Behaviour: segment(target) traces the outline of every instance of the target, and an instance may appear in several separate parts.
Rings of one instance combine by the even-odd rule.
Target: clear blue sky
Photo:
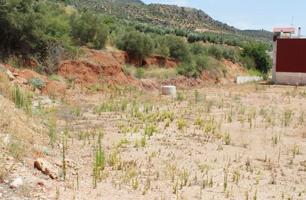
[[[289,26],[292,24],[296,27],[302,27],[303,34],[306,34],[306,0],[142,0],[146,3],[154,3],[173,4],[201,9],[215,19],[236,27],[242,29],[265,29],[271,31],[273,27],[284,26]]]

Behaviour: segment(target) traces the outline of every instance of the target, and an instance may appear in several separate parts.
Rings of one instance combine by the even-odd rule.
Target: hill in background
[[[173,28],[204,32],[216,32],[236,34],[257,38],[270,40],[272,37],[272,33],[264,30],[248,30],[244,31],[216,20],[215,20],[206,13],[204,11],[193,8],[181,7],[175,5],[153,4],[146,5],[142,1],[136,0],[70,0],[69,3],[79,9],[90,9],[106,15],[111,15],[122,19],[126,19],[144,23]]]

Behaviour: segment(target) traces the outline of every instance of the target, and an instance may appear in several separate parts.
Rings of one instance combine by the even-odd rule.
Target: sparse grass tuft
[[[23,91],[18,87],[20,86],[15,86],[12,90],[12,99],[15,104],[17,108],[24,109],[27,113],[31,113],[32,100],[32,96],[29,92]]]
[[[230,145],[231,141],[231,138],[229,133],[225,133],[223,137],[223,142],[224,140],[225,145]]]
[[[93,187],[96,188],[97,186],[97,182],[100,181],[101,177],[101,172],[104,170],[105,166],[105,159],[104,150],[102,148],[101,140],[99,140],[98,145],[99,146],[95,147],[94,154],[93,171]]]
[[[19,141],[13,141],[9,144],[8,149],[8,150],[10,154],[11,155],[17,160],[21,160],[25,154],[25,148],[23,144]]]
[[[182,131],[187,127],[187,123],[185,119],[181,118],[179,120],[178,118],[177,124],[178,130]]]

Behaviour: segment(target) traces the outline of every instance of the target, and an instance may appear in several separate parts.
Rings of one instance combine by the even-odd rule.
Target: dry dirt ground
[[[24,187],[13,190],[8,188],[7,183],[0,184],[0,192],[3,199],[133,199],[156,199],[160,200],[177,199],[212,199],[216,200],[227,199],[257,200],[266,199],[306,199],[306,87],[299,87],[249,84],[240,86],[207,86],[197,90],[179,90],[176,98],[160,96],[158,92],[142,92],[132,89],[122,88],[108,92],[88,95],[78,94],[52,106],[38,106],[35,117],[46,124],[53,139],[49,141],[54,146],[48,145],[44,151],[35,157],[41,157],[54,165],[59,175],[58,180],[53,180],[33,168],[33,160],[20,162],[21,167],[11,172],[9,179],[20,175],[24,180]]]

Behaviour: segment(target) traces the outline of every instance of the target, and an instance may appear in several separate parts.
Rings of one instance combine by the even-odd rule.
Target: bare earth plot
[[[44,158],[52,163],[58,163],[59,180],[52,180],[45,177],[45,188],[37,191],[37,198],[56,199],[180,199],[306,199],[306,87],[275,86],[250,84],[241,86],[208,86],[198,90],[180,90],[176,99],[153,93],[140,92],[130,89],[121,89],[104,95],[100,94],[86,96],[77,95],[67,103],[58,106],[54,109],[57,133],[53,142],[54,148]]]

